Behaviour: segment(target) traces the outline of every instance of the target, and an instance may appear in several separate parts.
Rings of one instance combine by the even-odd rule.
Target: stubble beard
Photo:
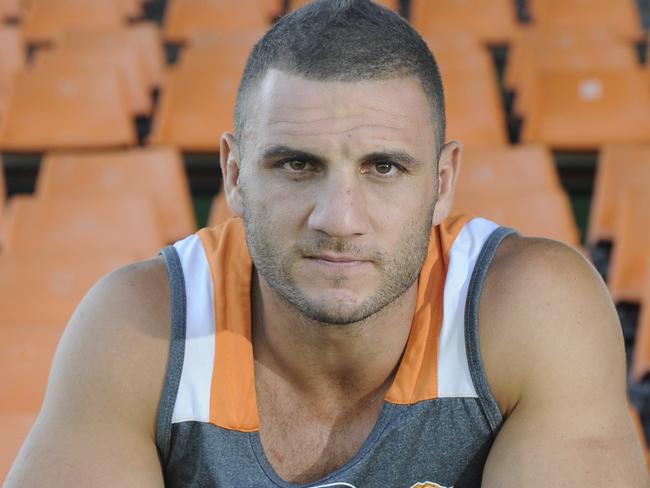
[[[394,253],[389,254],[373,248],[361,247],[344,239],[318,236],[309,242],[299,243],[286,250],[274,245],[273,224],[264,212],[253,210],[244,196],[244,211],[243,215],[247,244],[257,272],[285,303],[310,321],[328,325],[347,325],[363,321],[397,301],[417,280],[428,251],[430,239],[435,200],[430,206],[422,220],[413,220],[404,228]],[[334,301],[309,297],[299,287],[292,275],[292,267],[304,256],[315,255],[326,251],[331,251],[371,261],[379,271],[381,278],[375,292],[359,304],[354,304],[341,300]],[[345,278],[334,279],[333,288],[345,286]]]

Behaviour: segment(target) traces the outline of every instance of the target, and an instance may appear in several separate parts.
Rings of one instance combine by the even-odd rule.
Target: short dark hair
[[[435,58],[424,41],[405,19],[396,13],[369,0],[316,0],[280,19],[254,47],[248,59],[239,88],[235,114],[235,127],[237,144],[241,147],[241,139],[246,123],[247,100],[270,69],[274,68],[292,74],[315,80],[351,81],[374,80],[413,76],[418,78],[430,103],[432,120],[437,130],[438,152],[445,143],[445,110],[444,95],[440,73]]]

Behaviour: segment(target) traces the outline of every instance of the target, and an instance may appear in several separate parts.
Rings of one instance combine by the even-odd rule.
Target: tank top
[[[247,248],[242,220],[235,217],[219,227],[203,229],[163,250],[172,292],[172,333],[167,374],[159,406],[156,441],[167,487],[276,487],[345,488],[380,487],[402,488],[449,487],[479,487],[487,454],[504,419],[489,388],[481,360],[478,330],[478,309],[482,285],[500,242],[513,231],[482,218],[454,217],[433,228],[427,256],[419,276],[416,306],[406,347],[375,426],[357,453],[343,466],[316,482],[300,485],[286,482],[276,474],[265,454],[260,439],[254,373],[250,294],[253,264]]]

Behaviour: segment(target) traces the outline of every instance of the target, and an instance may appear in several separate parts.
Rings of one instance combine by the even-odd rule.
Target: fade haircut
[[[242,139],[250,109],[248,104],[257,88],[271,68],[312,80],[353,82],[367,80],[380,80],[414,76],[418,78],[429,101],[431,115],[437,138],[439,153],[445,143],[445,109],[443,88],[439,69],[432,53],[424,41],[405,19],[394,12],[369,0],[316,0],[279,20],[254,47],[248,59],[239,88],[235,113],[236,142],[242,153]]]

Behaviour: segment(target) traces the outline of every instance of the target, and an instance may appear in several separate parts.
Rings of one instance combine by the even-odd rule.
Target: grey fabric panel
[[[330,475],[314,483],[299,485],[284,482],[273,471],[264,454],[258,433],[246,433],[227,430],[208,423],[184,422],[173,425],[172,448],[165,472],[165,481],[167,487],[221,487],[226,488],[257,487],[304,488],[325,485],[332,487],[410,487],[416,483],[428,481],[455,488],[480,488],[483,467],[494,437],[476,398],[444,398],[425,401],[412,405],[386,404],[376,427],[360,451],[344,466]]]
[[[477,392],[482,409],[493,433],[497,432],[501,425],[503,420],[499,407],[490,390],[481,357],[479,339],[479,311],[480,299],[484,284],[489,268],[502,241],[508,236],[516,233],[513,229],[499,227],[489,236],[483,247],[475,265],[469,285],[465,311],[465,336],[467,356],[473,383]]]
[[[165,260],[171,291],[171,297],[172,319],[170,349],[166,377],[159,406],[157,420],[156,443],[163,465],[168,461],[171,442],[172,417],[181,376],[184,358],[186,331],[186,297],[184,277],[180,259],[176,250],[172,245],[160,251]]]

